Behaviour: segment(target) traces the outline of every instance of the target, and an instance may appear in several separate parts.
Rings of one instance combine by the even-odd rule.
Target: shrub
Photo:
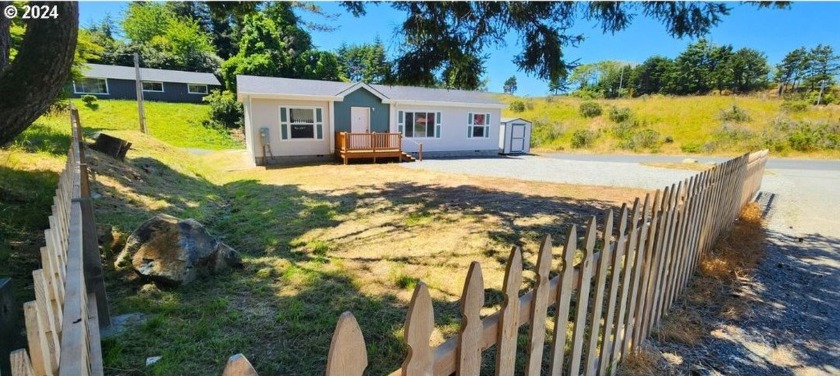
[[[598,136],[598,134],[594,131],[586,129],[581,129],[574,132],[572,136],[571,143],[571,148],[584,148],[592,145]]]
[[[555,143],[564,133],[562,125],[554,123],[548,123],[545,121],[534,121],[532,133],[532,146],[546,146]]]
[[[623,140],[629,139],[636,131],[639,126],[638,122],[634,121],[625,121],[617,124],[612,127],[612,131],[616,138]]]
[[[244,113],[242,104],[238,103],[233,92],[229,91],[223,91],[214,90],[202,100],[210,105],[210,120],[204,125],[228,128],[238,128],[242,126]]]
[[[818,150],[831,149],[840,149],[840,123],[835,124],[821,123],[810,123],[806,122],[798,124],[791,132],[788,137],[788,141],[792,149],[805,152]]]
[[[731,109],[726,110],[721,110],[719,116],[720,120],[724,121],[741,122],[745,122],[750,120],[750,117],[746,111],[734,104]]]
[[[525,103],[521,101],[515,101],[510,103],[509,108],[511,111],[519,113],[525,111],[526,107]]]
[[[664,143],[665,143],[669,144],[674,142],[674,140],[672,136],[666,136],[664,139]]]
[[[613,122],[619,123],[624,122],[630,120],[632,116],[632,112],[630,108],[615,108],[615,107],[610,110],[609,116],[610,120],[615,121]]]
[[[588,118],[600,116],[602,113],[602,109],[601,105],[596,102],[582,102],[579,108],[580,114],[584,117]]]
[[[87,107],[94,110],[98,108],[98,104],[97,102],[98,98],[94,95],[86,94],[81,97],[81,100],[84,104]]]
[[[687,153],[699,153],[703,151],[703,145],[700,143],[696,143],[690,142],[692,143],[687,143],[680,146],[681,151]]]
[[[658,150],[660,143],[660,135],[657,131],[649,129],[643,129],[637,132],[634,132],[620,142],[618,146],[621,148],[634,150],[649,149]]]
[[[800,101],[786,100],[780,106],[782,110],[789,112],[800,112],[805,111],[808,107],[809,103],[806,101],[798,100]]]

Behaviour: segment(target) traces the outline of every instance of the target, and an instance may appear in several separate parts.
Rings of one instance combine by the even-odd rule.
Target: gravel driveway
[[[752,300],[753,314],[733,322],[721,321],[702,345],[683,353],[681,369],[692,374],[763,375],[840,375],[840,161],[770,160],[758,200],[764,206],[768,233],[765,258],[759,266],[753,279],[738,287]],[[551,182],[658,189],[695,174],[693,171],[665,169],[643,166],[634,157],[618,156],[576,156],[572,157],[556,156],[543,157],[531,156],[483,159],[428,160],[403,166],[464,174],[471,174]]]

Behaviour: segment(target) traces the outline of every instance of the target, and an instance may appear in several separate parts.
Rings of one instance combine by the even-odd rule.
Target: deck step
[[[414,162],[417,160],[410,154],[402,151],[400,159],[403,162]]]

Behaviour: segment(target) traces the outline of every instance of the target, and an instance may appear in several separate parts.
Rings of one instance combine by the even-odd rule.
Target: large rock
[[[200,223],[192,219],[181,220],[167,215],[157,215],[144,223],[130,235],[123,250],[117,258],[116,263],[117,268],[130,266],[142,277],[165,284],[177,285],[190,283],[198,277],[214,274],[231,267],[242,267],[242,262],[239,253],[210,235]]]

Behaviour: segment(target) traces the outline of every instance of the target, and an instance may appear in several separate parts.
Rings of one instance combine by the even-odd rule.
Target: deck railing
[[[359,133],[337,132],[336,150],[343,151],[390,150],[402,150],[402,135],[398,133]]]
[[[568,229],[560,256],[564,260],[554,279],[550,277],[553,254],[551,237],[545,235],[537,257],[535,287],[520,297],[524,261],[521,250],[514,246],[508,259],[503,287],[505,298],[500,310],[482,319],[480,311],[484,304],[484,284],[480,263],[474,262],[470,265],[460,302],[462,319],[460,333],[434,348],[429,345],[434,327],[434,312],[428,287],[419,281],[409,306],[404,328],[404,337],[409,350],[401,367],[389,375],[479,375],[482,362],[482,352],[495,345],[495,375],[515,374],[519,327],[527,323],[531,329],[525,347],[524,375],[539,375],[545,367],[551,375],[607,375],[615,373],[619,362],[638,349],[687,286],[701,259],[707,255],[716,241],[736,220],[740,211],[758,192],[768,154],[762,151],[733,159],[641,199],[637,198],[631,208],[623,205],[616,221],[612,209],[603,218],[604,233],[599,236],[595,216],[586,221],[581,242],[575,224]],[[352,313],[345,311],[338,320],[326,361],[326,376],[362,376],[367,365],[368,356],[362,331]],[[239,353],[229,359],[223,375],[258,375],[246,358]],[[548,321],[555,323],[550,348],[545,347]],[[548,315],[550,306],[555,306],[553,318]],[[578,250],[582,252],[582,258],[577,262]]]
[[[71,109],[71,120],[73,137],[65,168],[60,177],[49,222],[51,226],[44,232],[46,244],[40,251],[42,269],[32,271],[36,300],[24,304],[25,323],[28,348],[14,351],[10,355],[13,376],[46,375],[103,375],[99,328],[109,326],[110,320],[96,235],[96,227],[90,200],[90,192],[84,146],[82,142],[82,132],[77,110]]]

